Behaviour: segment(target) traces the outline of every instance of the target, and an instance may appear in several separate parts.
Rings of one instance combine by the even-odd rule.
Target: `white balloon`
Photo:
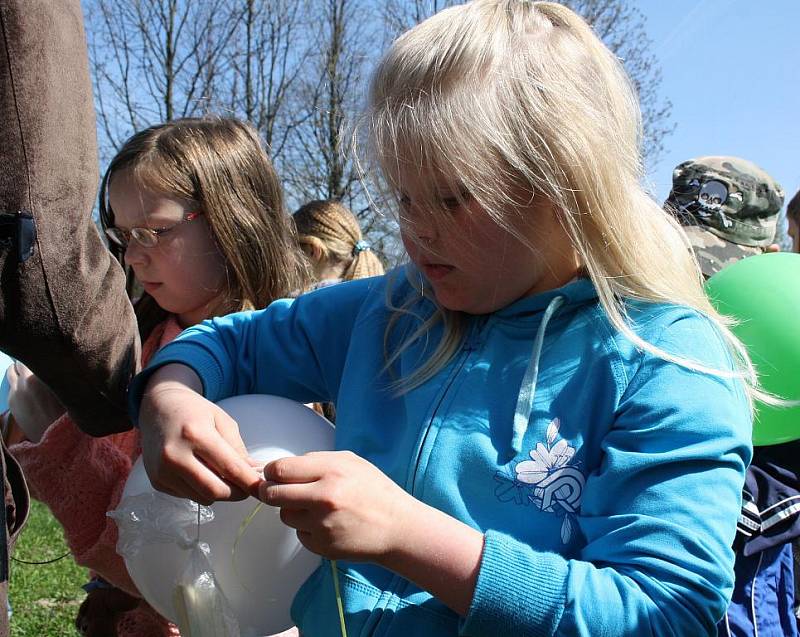
[[[242,637],[256,637],[283,631],[292,625],[289,610],[293,597],[300,586],[320,563],[320,558],[303,547],[297,539],[295,531],[281,523],[278,509],[263,505],[236,542],[243,522],[260,503],[251,497],[241,502],[218,502],[212,505],[214,520],[200,526],[200,541],[208,543],[215,575],[238,620]],[[304,454],[313,451],[333,449],[333,427],[328,421],[306,406],[282,397],[263,395],[245,395],[226,399],[217,403],[238,423],[241,436],[251,456],[264,464],[277,458]],[[173,589],[186,564],[189,553],[175,544],[146,544],[136,555],[125,559],[128,572],[144,598],[160,613],[172,621],[177,617],[172,600]],[[140,457],[132,469],[121,498],[153,492]]]

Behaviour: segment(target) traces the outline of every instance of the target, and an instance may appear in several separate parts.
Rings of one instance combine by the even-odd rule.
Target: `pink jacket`
[[[46,504],[63,527],[66,540],[76,562],[87,567],[115,586],[133,595],[140,596],[128,574],[122,558],[116,553],[117,529],[115,522],[106,516],[106,512],[117,507],[132,465],[141,453],[138,428],[101,438],[95,438],[83,433],[66,413],[51,425],[38,443],[24,442],[12,446],[11,451],[22,466],[32,496]],[[127,613],[119,626],[119,637],[142,637],[146,635],[179,635],[177,629],[155,613],[149,606],[143,603],[137,610]],[[155,351],[175,338],[182,331],[175,317],[171,316],[154,329],[142,348],[142,358],[145,365]],[[157,624],[161,632],[153,632]]]

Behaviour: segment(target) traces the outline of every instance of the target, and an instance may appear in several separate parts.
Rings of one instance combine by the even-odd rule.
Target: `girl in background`
[[[294,213],[293,218],[300,246],[311,262],[317,288],[345,281],[375,276],[384,274],[384,269],[380,261],[364,238],[357,220],[351,211],[341,203],[330,200],[318,200],[307,203]]]

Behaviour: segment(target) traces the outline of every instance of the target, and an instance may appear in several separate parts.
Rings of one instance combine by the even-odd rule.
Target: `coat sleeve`
[[[739,512],[745,469],[751,457],[751,418],[741,381],[691,370],[647,353],[620,398],[612,426],[603,439],[604,460],[587,478],[577,522],[587,543],[573,559],[538,550],[509,536],[491,530],[486,535],[478,581],[471,608],[463,624],[463,634],[539,636],[652,635],[713,635],[732,594],[734,556],[731,548]],[[665,329],[657,345],[668,352],[702,362],[716,369],[730,369],[730,360],[717,334],[703,318],[677,319]]]
[[[95,436],[130,429],[125,400],[127,388],[140,356],[136,321],[126,293],[124,273],[101,240],[91,216],[97,184],[96,128],[80,1],[76,0],[0,0],[0,31],[4,40],[0,52],[0,143],[4,159],[0,179],[0,349],[23,362],[54,391],[82,429]]]

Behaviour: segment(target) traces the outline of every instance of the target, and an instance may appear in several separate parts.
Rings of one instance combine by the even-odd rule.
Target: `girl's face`
[[[157,245],[146,248],[131,237],[123,257],[147,293],[151,295],[162,309],[177,315],[181,326],[191,326],[210,316],[219,306],[225,289],[226,271],[224,259],[216,245],[204,214],[191,221],[182,221],[188,213],[197,211],[196,205],[191,201],[143,189],[133,178],[129,170],[123,170],[113,176],[109,188],[109,200],[117,229],[128,230],[136,227],[155,229],[173,228],[159,236]]]
[[[484,314],[494,312],[521,298],[559,287],[576,277],[579,269],[577,256],[550,203],[537,201],[521,209],[521,215],[510,215],[517,219],[513,228],[528,241],[528,246],[508,229],[501,226],[473,199],[469,198],[462,204],[442,186],[439,190],[442,200],[442,205],[452,217],[447,224],[436,220],[436,215],[414,204],[414,192],[405,192],[402,200],[401,233],[407,252],[433,289],[439,303],[447,309],[474,314]]]

